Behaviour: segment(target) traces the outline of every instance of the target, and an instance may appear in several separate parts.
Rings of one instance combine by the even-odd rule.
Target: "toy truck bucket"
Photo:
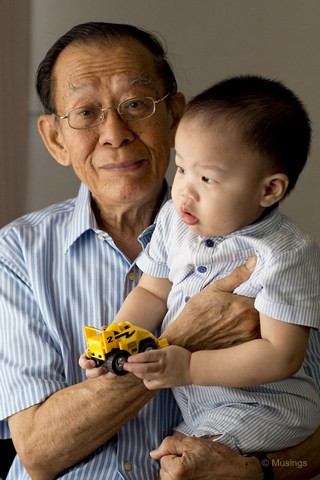
[[[107,350],[106,349],[106,340],[104,330],[89,326],[85,326],[84,329],[87,344],[88,348],[86,354],[88,358],[94,357],[98,360],[105,361],[106,357],[105,355]],[[113,335],[113,332],[109,332],[108,335],[109,337]]]

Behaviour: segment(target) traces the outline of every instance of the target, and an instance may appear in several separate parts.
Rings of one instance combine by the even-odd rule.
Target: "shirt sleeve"
[[[275,255],[273,259],[269,261],[263,266],[261,287],[262,287],[256,298],[255,307],[261,312],[269,317],[283,321],[315,328],[320,328],[320,249],[313,241],[307,240],[300,245],[293,249],[289,249],[280,255]]]
[[[22,255],[18,258],[17,251],[14,255],[8,250],[8,257],[2,256],[0,260],[0,365],[0,436],[5,437],[9,435],[7,421],[8,417],[31,406],[41,402],[54,392],[66,386],[62,361],[57,344],[49,333],[37,301],[33,293],[32,287],[24,267]]]

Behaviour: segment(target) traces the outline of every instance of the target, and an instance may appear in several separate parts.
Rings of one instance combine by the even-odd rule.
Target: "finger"
[[[129,372],[133,373],[140,378],[152,379],[155,375],[159,375],[159,367],[158,363],[131,363],[127,362],[123,364],[123,369]]]
[[[88,369],[95,368],[95,361],[93,360],[88,359],[86,356],[86,354],[83,354],[79,359],[78,364],[79,362],[80,367],[84,369]]]
[[[151,457],[157,460],[160,460],[163,456],[170,455],[180,456],[183,452],[182,448],[181,447],[181,443],[179,439],[172,436],[170,436],[165,438],[157,449],[151,451],[150,453]]]
[[[142,353],[134,354],[136,355],[132,355],[126,360],[130,363],[142,363],[144,364],[157,362],[162,352],[159,350],[149,350]]]
[[[102,366],[98,368],[96,368],[86,369],[86,377],[89,379],[93,379],[98,377],[102,375],[106,375],[106,374],[110,373],[107,369],[107,368]]]
[[[107,368],[103,367],[100,368],[104,369],[104,373],[103,374],[105,378],[110,379],[115,379],[119,378],[117,374],[112,373],[112,372],[107,370]]]
[[[238,267],[232,272],[227,276],[221,279],[216,281],[211,285],[206,288],[210,288],[213,291],[229,292],[233,292],[235,288],[248,279],[252,273],[255,267],[256,263],[256,256],[251,256],[246,263]]]
[[[156,380],[143,380],[143,382],[146,388],[151,391],[158,390],[162,388],[163,387],[162,383]]]
[[[161,467],[160,472],[160,480],[173,480],[173,479],[177,480],[179,478],[174,474],[172,466],[173,467],[174,467],[176,462],[177,462],[177,457],[173,455],[169,455],[162,458],[160,464]]]

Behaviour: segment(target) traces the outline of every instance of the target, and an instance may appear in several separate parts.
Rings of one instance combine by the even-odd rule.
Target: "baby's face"
[[[173,203],[183,222],[187,224],[193,232],[202,236],[222,236],[237,230],[257,220],[265,209],[261,204],[265,191],[266,175],[265,164],[258,153],[251,150],[242,139],[235,126],[230,128],[217,122],[205,127],[199,120],[182,119],[177,130],[175,143],[177,171],[174,180],[172,191]]]

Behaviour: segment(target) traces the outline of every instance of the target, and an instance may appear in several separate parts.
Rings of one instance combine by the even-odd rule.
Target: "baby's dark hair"
[[[238,128],[242,137],[249,147],[256,151],[269,162],[272,173],[285,173],[288,177],[289,183],[286,195],[293,189],[300,174],[305,165],[309,152],[311,140],[311,128],[309,116],[299,98],[289,89],[280,82],[253,75],[235,76],[219,82],[193,98],[188,104],[185,111],[184,118],[202,120],[205,126],[210,126],[215,119],[227,126],[230,122]]]

